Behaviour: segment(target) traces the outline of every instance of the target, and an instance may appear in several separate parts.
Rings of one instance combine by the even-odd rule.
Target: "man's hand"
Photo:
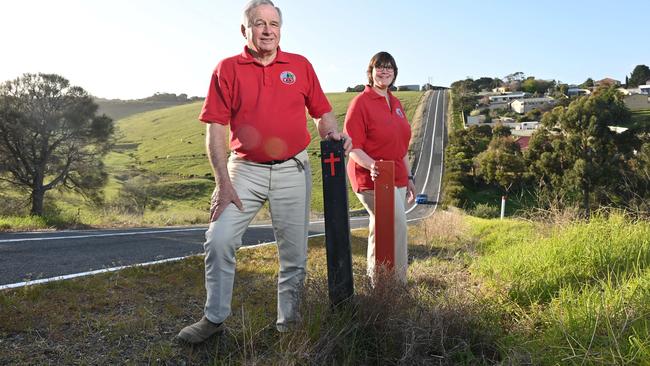
[[[350,136],[343,132],[329,132],[326,137],[326,139],[331,140],[339,141],[343,139],[343,145],[345,152],[346,157],[352,149],[352,140]]]
[[[210,222],[216,221],[221,214],[229,204],[233,203],[241,211],[243,211],[243,205],[238,196],[231,183],[229,182],[221,185],[217,185],[214,190],[212,196],[211,200],[210,217]]]
[[[370,172],[371,180],[374,182],[379,174],[379,170],[375,162],[373,162],[370,166]]]

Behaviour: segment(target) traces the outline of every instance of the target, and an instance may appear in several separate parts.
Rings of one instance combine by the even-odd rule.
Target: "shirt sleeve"
[[[212,75],[209,89],[203,107],[199,116],[199,120],[206,123],[217,123],[226,125],[229,124],[231,117],[231,104],[232,100],[231,95],[231,88],[226,79],[223,75],[224,67],[223,63],[219,63]]]
[[[326,113],[330,112],[332,108],[324,93],[311,63],[305,60],[307,69],[308,81],[308,91],[306,95],[306,99],[305,104],[310,115],[314,118],[319,118]]]
[[[363,112],[362,103],[360,103],[361,97],[360,96],[353,99],[348,108],[345,119],[344,126],[344,131],[351,137],[353,146],[351,147],[354,149],[358,148],[363,149],[365,145],[367,128],[366,119]]]

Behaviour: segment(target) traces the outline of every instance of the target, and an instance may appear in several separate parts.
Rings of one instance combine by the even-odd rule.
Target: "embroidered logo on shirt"
[[[396,113],[400,118],[404,118],[404,115],[401,109],[399,108],[396,109]]]
[[[296,78],[295,74],[289,71],[285,71],[281,73],[280,76],[281,81],[285,84],[290,85],[294,84],[296,82]]]

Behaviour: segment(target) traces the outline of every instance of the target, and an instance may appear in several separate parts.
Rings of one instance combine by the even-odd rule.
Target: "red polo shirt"
[[[353,149],[360,149],[375,160],[392,160],[395,164],[395,186],[404,188],[408,183],[408,172],[403,159],[407,155],[411,134],[411,129],[400,101],[389,92],[390,108],[385,97],[376,93],[370,86],[366,86],[365,90],[353,99],[348,108],[345,121],[345,130],[352,139]],[[359,165],[351,159],[348,160],[347,169],[351,184],[355,192],[367,190],[374,190],[374,183],[370,176],[370,171]]]
[[[254,59],[245,47],[244,51],[239,55],[224,59],[217,66],[213,73],[209,90],[199,118],[202,122],[230,125],[230,148],[239,155],[249,160],[259,162],[288,159],[305,149],[310,142],[311,138],[307,129],[305,107],[312,117],[319,118],[332,109],[320,85],[312,66],[307,59],[300,55],[282,52],[278,47],[276,59],[270,64],[263,66]]]

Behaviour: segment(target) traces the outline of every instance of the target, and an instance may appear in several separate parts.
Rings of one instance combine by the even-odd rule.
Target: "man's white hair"
[[[271,0],[250,0],[244,8],[242,19],[242,25],[247,28],[252,26],[252,21],[251,17],[254,9],[259,6],[264,5],[269,5],[275,8],[279,15],[280,21],[280,25],[282,25],[282,13],[279,7],[275,6]]]

